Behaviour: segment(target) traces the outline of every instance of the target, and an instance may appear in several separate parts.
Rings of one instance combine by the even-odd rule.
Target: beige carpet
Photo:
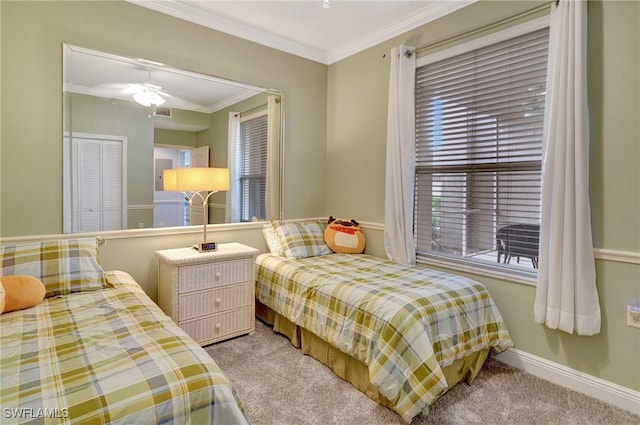
[[[293,347],[285,337],[273,333],[270,328],[258,320],[256,333],[205,347],[236,387],[250,421],[255,425],[326,425],[330,424],[369,425],[404,424],[396,413],[379,405],[338,377],[322,364]],[[415,418],[413,425],[440,424],[530,424],[587,425],[592,424],[625,425],[640,425],[640,417],[578,393],[560,387],[494,360],[488,360],[483,369],[472,385],[458,384],[433,404],[428,415]]]

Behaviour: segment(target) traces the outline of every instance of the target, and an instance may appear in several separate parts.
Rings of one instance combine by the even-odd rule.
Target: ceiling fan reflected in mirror
[[[158,108],[172,109],[210,114],[268,90],[257,87],[246,86],[240,83],[169,67],[160,63],[120,56],[65,44],[66,48],[70,53],[65,60],[65,79],[62,91],[77,94],[91,96],[108,100],[115,104],[119,101],[129,102],[149,109]]]
[[[146,69],[147,73],[146,82],[128,83],[106,83],[96,85],[93,91],[97,96],[101,93],[105,95],[111,94],[121,98],[125,98],[130,96],[139,104],[146,107],[157,107],[163,105],[167,99],[173,97],[169,94],[162,91],[162,86],[152,83],[151,71]]]
[[[94,96],[131,101],[135,101],[138,104],[147,107],[157,107],[162,105],[165,107],[205,112],[206,107],[192,101],[165,91],[159,84],[153,84],[157,81],[150,82],[150,79],[146,79],[146,82],[114,83],[102,83],[95,85],[88,90],[81,91],[75,86],[73,91],[89,94]]]
[[[169,97],[169,95],[160,91],[163,87],[148,83],[144,83],[142,84],[130,84],[126,91],[132,94],[133,99],[138,103],[146,107],[155,106],[155,107],[160,106],[166,102],[165,98],[161,96]]]
[[[161,92],[162,87],[158,85],[151,83],[151,70],[148,70],[147,82],[143,83],[138,83],[128,84],[128,91],[130,91],[135,101],[140,104],[146,107],[154,106],[157,107],[165,103],[166,99],[162,96],[169,97],[169,94]]]

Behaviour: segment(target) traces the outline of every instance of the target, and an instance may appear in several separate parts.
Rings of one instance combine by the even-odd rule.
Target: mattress
[[[419,414],[428,412],[428,406],[448,388],[443,368],[478,351],[492,348],[499,352],[513,345],[509,332],[498,310],[485,287],[479,282],[460,276],[419,266],[408,267],[364,254],[333,254],[294,260],[270,254],[257,256],[256,299],[296,325],[311,332],[322,340],[366,365],[371,382],[407,423]]]
[[[107,288],[88,292],[80,292],[48,298],[36,307],[0,315],[0,399],[2,423],[48,423],[54,417],[56,423],[89,424],[248,424],[233,386],[209,355],[156,306],[129,275],[123,272],[106,272]]]

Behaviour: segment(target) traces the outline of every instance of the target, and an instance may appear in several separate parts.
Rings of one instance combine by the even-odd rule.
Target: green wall
[[[593,1],[588,3],[588,80],[591,127],[591,174],[590,187],[594,243],[596,248],[637,253],[640,249],[640,2],[612,1]],[[355,218],[363,222],[384,223],[384,180],[389,69],[389,53],[392,47],[402,44],[424,46],[479,28],[529,9],[536,5],[526,2],[481,1],[459,11],[354,55],[329,66],[328,86],[326,215]],[[640,265],[599,259],[596,263],[598,287],[602,312],[602,333],[592,337],[582,337],[551,330],[534,322],[532,313],[535,287],[476,275],[470,276],[486,283],[498,305],[519,349],[635,390],[640,390],[640,330],[626,326],[626,302],[640,295]],[[369,232],[367,251],[384,256],[382,232]]]
[[[185,128],[200,129],[206,129],[209,125],[209,118],[210,114],[207,113],[171,108],[171,117],[157,116],[153,117],[155,128],[161,132],[166,132],[166,135],[171,135],[172,132],[179,133],[192,133],[194,132],[185,130]],[[163,143],[172,144],[168,141],[164,141],[156,136],[155,144]],[[189,144],[195,140],[178,141],[178,144]]]
[[[1,132],[0,195],[0,237],[62,233],[62,42],[99,50],[166,63],[179,68],[284,91],[286,100],[284,213],[286,217],[317,216],[324,212],[327,66],[121,1],[51,1],[35,2],[1,1],[1,42],[0,59],[2,128]]]
[[[160,129],[155,129],[154,134],[154,145],[177,146],[188,148],[192,148],[196,146],[197,138],[197,133],[195,132],[178,130]]]
[[[0,2],[0,7],[1,31],[1,62],[0,233],[1,237],[52,234],[61,232],[62,94],[62,41],[90,48],[150,59],[197,72],[285,90],[285,216],[291,218],[329,215],[352,217],[364,222],[384,222],[384,180],[389,53],[391,47],[404,43],[422,46],[486,25],[532,7],[530,2],[483,1],[338,62],[329,67],[122,2]],[[639,2],[589,2],[589,85],[592,149],[590,184],[595,245],[601,249],[640,252],[640,119],[640,25]],[[593,337],[579,337],[548,329],[533,322],[532,309],[534,287],[472,275],[487,284],[513,334],[518,349],[635,390],[640,390],[640,331],[625,325],[624,310],[627,299],[640,295],[640,266],[600,259],[595,263],[603,317],[602,333]],[[104,268],[128,270],[154,299],[158,285],[155,250],[185,246],[199,241],[202,235],[196,229],[163,233],[145,229],[111,237],[101,251]],[[214,227],[211,239],[219,242],[238,241],[265,250],[259,226],[252,224]],[[383,256],[382,231],[366,229],[368,252]]]

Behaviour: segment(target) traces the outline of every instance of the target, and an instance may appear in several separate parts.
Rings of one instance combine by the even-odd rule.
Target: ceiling
[[[425,0],[421,1],[389,0],[356,1],[344,0],[329,0],[330,7],[323,8],[323,0],[274,1],[264,0],[260,1],[176,0],[127,0],[132,3],[293,54],[326,64],[330,64],[466,6],[478,0]]]
[[[322,63],[329,64],[353,54],[472,3],[477,0],[406,1],[402,0],[386,1],[380,0],[366,1],[330,0],[330,8],[323,8],[323,0],[274,1],[160,0],[127,0],[132,3],[183,19]],[[210,113],[266,90],[172,68],[166,65],[137,58],[130,58],[68,45],[66,52],[65,91],[95,96],[106,99],[133,101],[134,86],[147,85],[154,88],[165,100],[164,107]],[[172,125],[169,120],[160,120],[158,125]],[[183,130],[196,131],[199,129],[181,128]]]
[[[149,85],[165,100],[161,107],[201,112],[209,114],[264,92],[274,92],[269,90],[174,68],[167,65],[138,58],[125,57],[69,44],[64,44],[64,58],[65,62],[63,91],[87,95],[109,100],[110,102],[121,101],[134,102],[133,94],[142,86]],[[156,119],[155,123],[156,127],[188,131],[201,131],[203,127],[175,123],[170,120]]]

